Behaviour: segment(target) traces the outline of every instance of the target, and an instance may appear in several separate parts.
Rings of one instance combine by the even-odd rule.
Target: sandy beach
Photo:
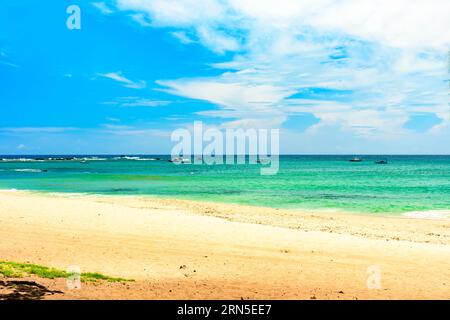
[[[136,280],[124,283],[83,284],[80,290],[67,289],[64,279],[31,279],[51,290],[57,290],[61,293],[44,296],[52,299],[450,299],[450,220],[431,220],[402,217],[381,217],[332,213],[305,212],[213,203],[138,197],[119,197],[37,193],[17,191],[0,191],[0,260],[31,263],[63,269],[75,265],[87,272],[99,272],[112,276]],[[369,269],[380,269],[379,288],[368,288]]]

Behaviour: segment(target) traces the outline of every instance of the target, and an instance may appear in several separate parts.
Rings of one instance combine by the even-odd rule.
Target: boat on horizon
[[[355,157],[349,160],[351,162],[362,162],[363,160],[363,159],[359,157]]]
[[[174,157],[176,158],[169,159],[168,162],[177,163],[185,164],[186,163],[190,163],[191,161],[191,159],[190,158]]]

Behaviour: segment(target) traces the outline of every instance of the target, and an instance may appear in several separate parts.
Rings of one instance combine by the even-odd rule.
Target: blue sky
[[[247,1],[190,0],[44,1],[20,0],[0,3],[0,154],[125,153],[171,153],[170,133],[175,129],[192,126],[193,120],[201,120],[209,126],[247,128],[281,128],[280,148],[282,153],[450,153],[450,128],[448,54],[450,47],[450,4],[446,1],[351,1],[311,0]],[[81,8],[81,30],[68,30],[66,9],[72,3]]]

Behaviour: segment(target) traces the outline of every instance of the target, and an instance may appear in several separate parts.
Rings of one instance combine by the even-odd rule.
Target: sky
[[[206,127],[280,129],[280,152],[287,154],[450,154],[449,58],[450,42],[450,1],[446,0],[175,0],[122,0],[100,1],[74,0],[46,1],[0,1],[0,154],[169,154],[173,145],[169,136],[176,129],[193,127],[193,121],[202,121]],[[81,29],[68,29],[66,8],[77,4],[80,10]]]

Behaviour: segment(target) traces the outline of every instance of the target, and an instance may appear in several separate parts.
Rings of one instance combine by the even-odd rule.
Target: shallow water
[[[199,200],[203,200],[286,208],[317,210],[340,210],[367,213],[400,214],[408,212],[450,209],[450,156],[365,156],[363,162],[353,163],[348,161],[352,156],[333,156],[281,156],[278,175],[264,176],[260,174],[261,164],[255,165],[212,165],[176,164],[168,162],[169,156],[136,156],[127,158],[112,156],[78,156],[71,160],[48,160],[48,156],[0,156],[0,189],[20,189],[56,192],[131,195],[149,195]],[[380,159],[387,159],[389,164],[383,165],[373,163]]]

